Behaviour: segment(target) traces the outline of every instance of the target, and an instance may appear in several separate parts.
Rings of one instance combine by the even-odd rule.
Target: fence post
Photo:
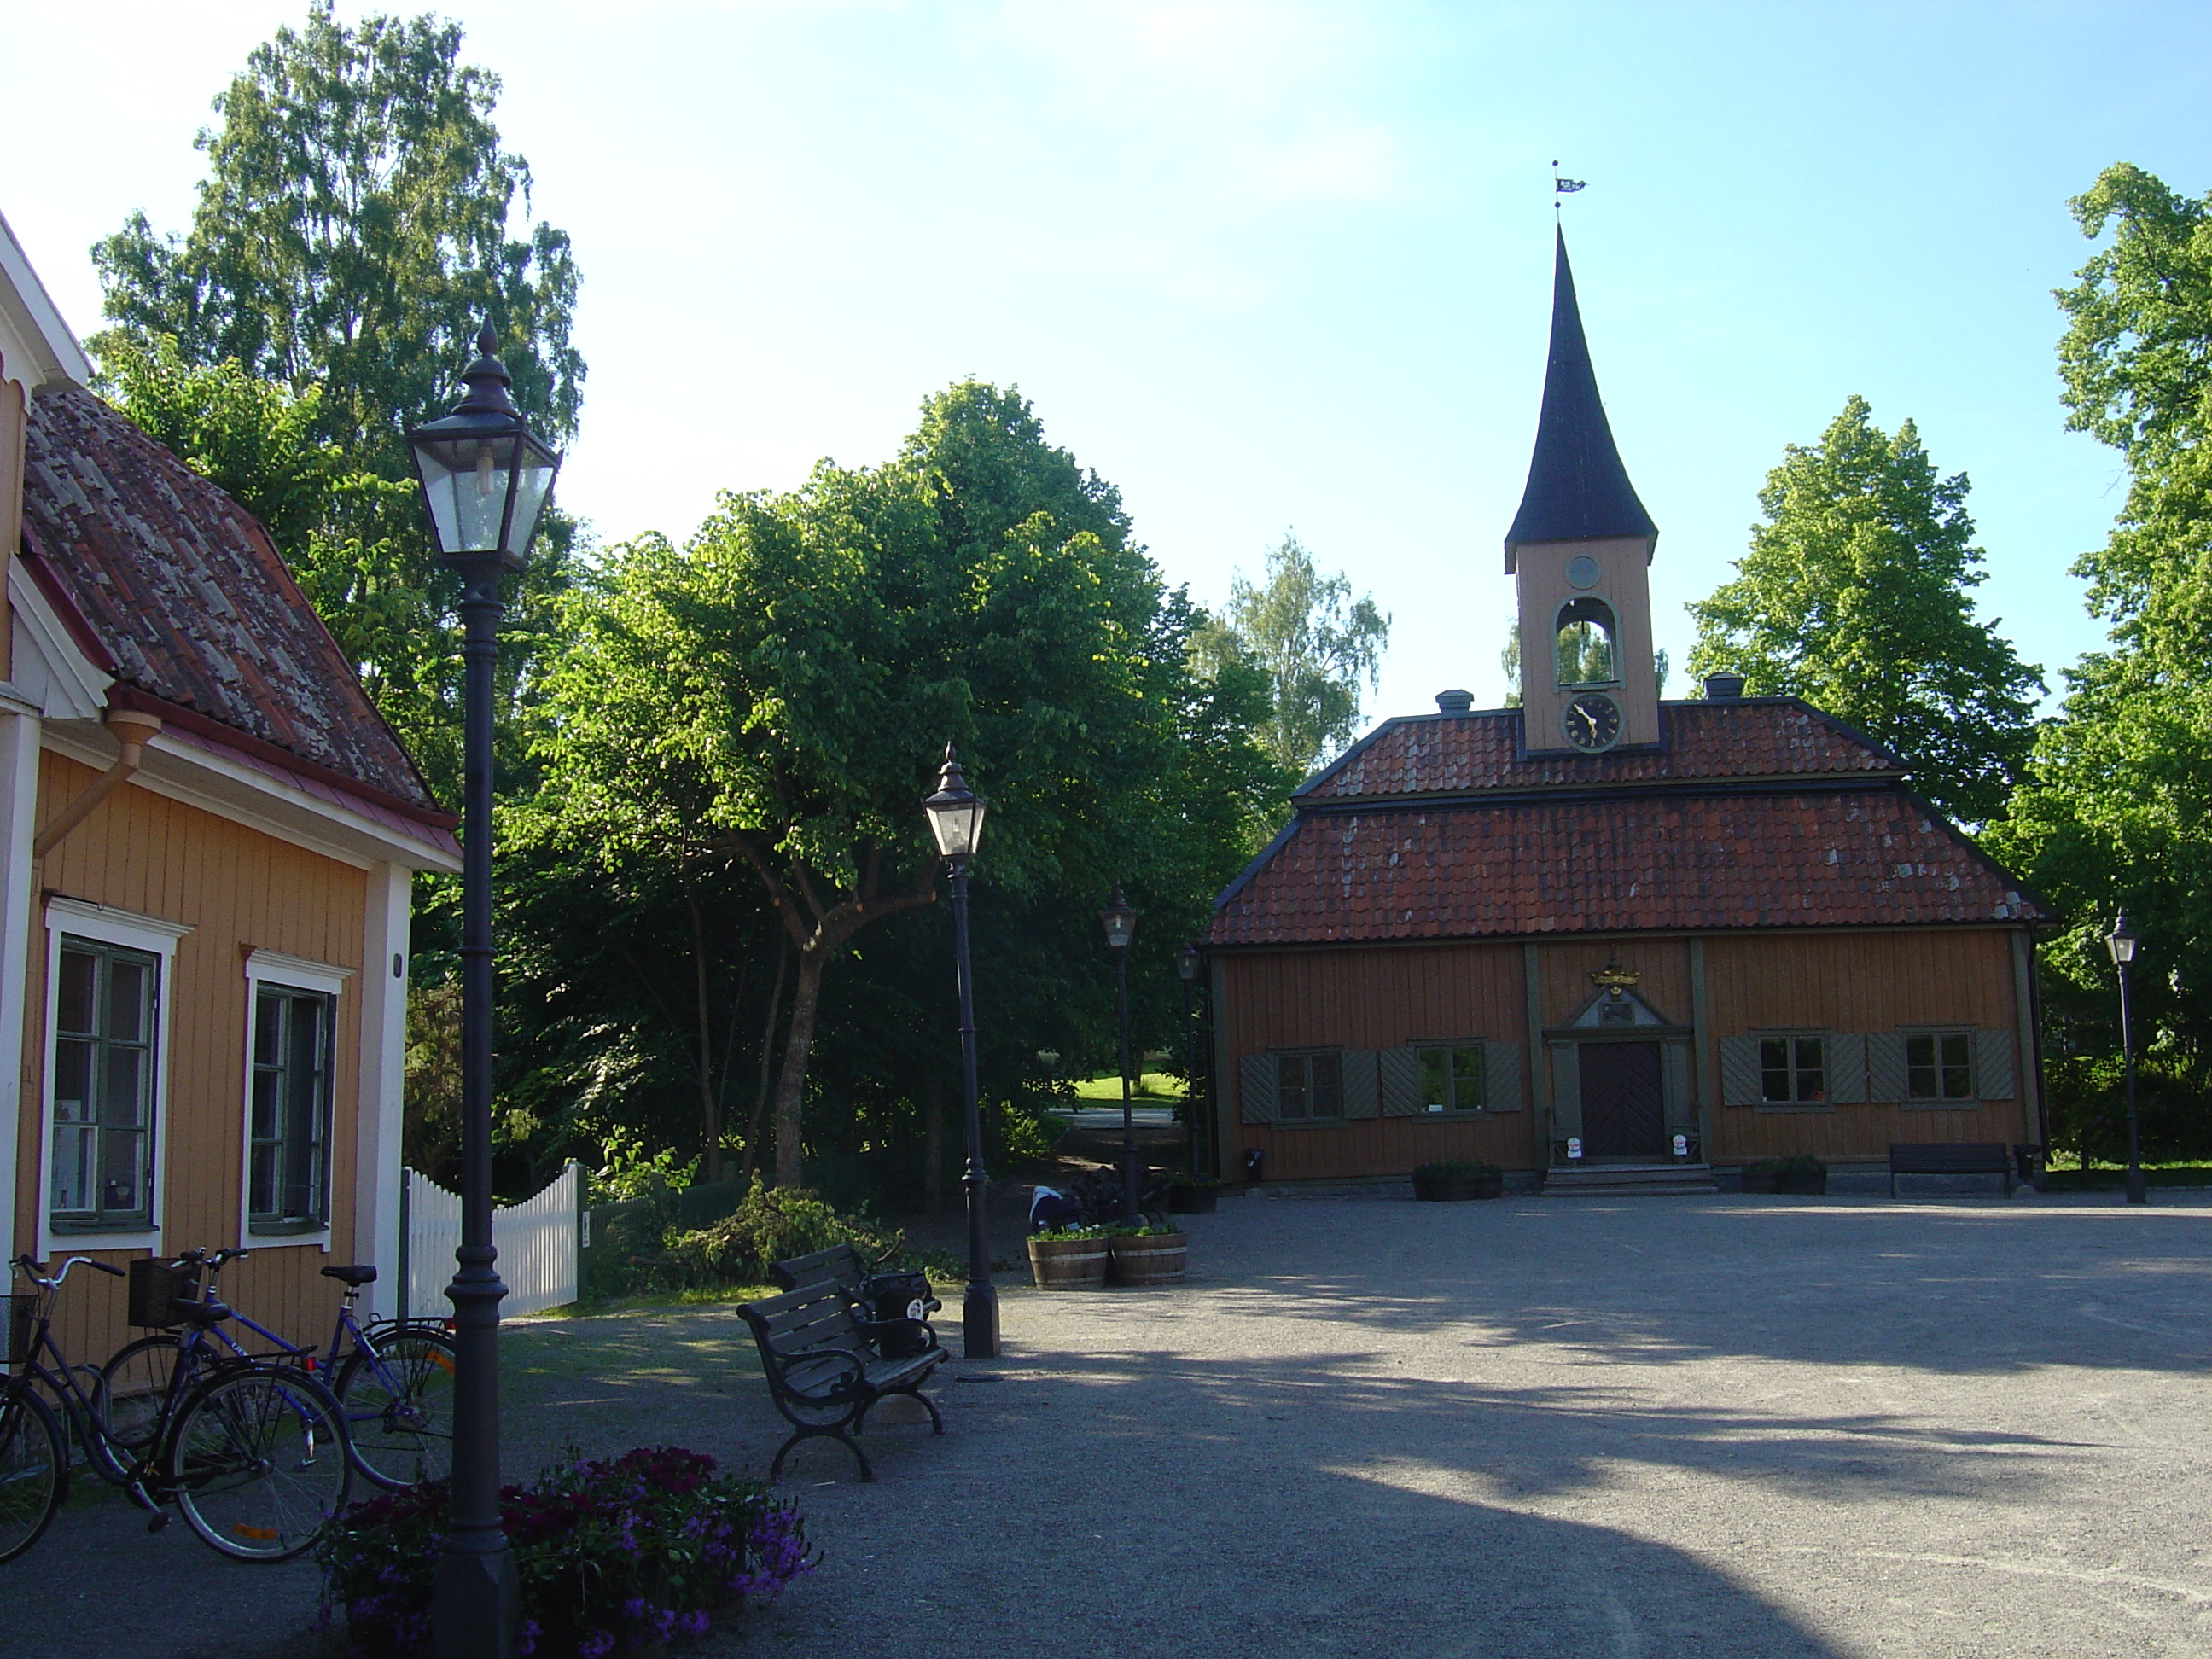
[[[584,1297],[588,1255],[592,1244],[588,1183],[583,1167],[579,1161],[571,1159],[568,1167],[574,1174],[574,1194],[577,1219],[574,1257],[574,1300],[580,1302]]]
[[[401,1171],[400,1191],[397,1310],[398,1323],[404,1327],[408,1322],[410,1312],[411,1250],[411,1188],[413,1175],[412,1170],[404,1166]]]

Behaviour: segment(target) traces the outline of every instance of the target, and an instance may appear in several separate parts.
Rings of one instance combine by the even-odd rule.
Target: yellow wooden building
[[[389,1310],[398,1253],[404,1034],[411,882],[416,871],[459,867],[453,828],[255,520],[86,389],[89,368],[3,221],[0,221],[0,1179],[13,1195],[9,1255],[88,1254],[113,1263],[202,1246],[252,1249],[225,1280],[225,1297],[298,1341],[322,1339],[338,1291],[322,1266],[366,1260],[383,1267],[379,1303]],[[82,1274],[67,1286],[65,1335],[74,1354],[97,1362],[127,1336],[119,1282]]]

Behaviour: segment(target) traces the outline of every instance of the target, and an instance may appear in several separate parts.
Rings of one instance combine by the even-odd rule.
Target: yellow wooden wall
[[[348,980],[338,999],[331,1147],[333,1213],[330,1254],[317,1246],[240,1238],[248,951],[262,948],[359,970],[366,915],[366,872],[126,783],[42,861],[44,892],[116,907],[193,927],[179,941],[164,994],[168,1000],[167,1095],[158,1156],[167,1172],[160,1237],[164,1250],[246,1244],[255,1254],[226,1273],[223,1298],[295,1342],[325,1343],[339,1288],[318,1273],[325,1263],[358,1260],[351,1194],[356,1144],[361,1000],[358,976]],[[38,1237],[44,1084],[47,941],[40,900],[34,904],[27,996],[15,1228],[21,1249]],[[73,1359],[97,1363],[135,1333],[125,1326],[123,1282],[79,1269],[64,1291],[61,1335]],[[41,826],[98,775],[91,769],[49,751],[41,756],[39,818]],[[119,1267],[145,1250],[92,1252]]]

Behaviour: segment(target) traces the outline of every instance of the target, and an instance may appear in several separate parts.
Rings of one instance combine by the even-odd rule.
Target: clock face
[[[1591,753],[1610,749],[1620,738],[1621,710],[1611,696],[1602,692],[1584,692],[1577,696],[1567,706],[1561,719],[1566,739],[1577,748]]]

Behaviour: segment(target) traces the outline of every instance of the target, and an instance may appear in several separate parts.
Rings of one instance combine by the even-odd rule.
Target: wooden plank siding
[[[161,994],[168,1003],[167,1087],[157,1154],[167,1176],[158,1237],[164,1251],[246,1244],[255,1253],[225,1274],[224,1298],[295,1342],[326,1342],[338,1291],[318,1269],[357,1257],[353,1199],[360,1069],[360,976],[367,903],[367,872],[126,783],[42,861],[43,890],[188,925]],[[356,970],[337,996],[330,1152],[332,1219],[329,1253],[312,1243],[240,1237],[248,1001],[244,959],[260,948]],[[26,1249],[37,1236],[44,1192],[48,931],[34,909],[26,1016],[15,1229]],[[123,1283],[80,1270],[64,1292],[59,1334],[72,1359],[96,1364],[135,1333],[125,1326]],[[98,775],[92,769],[48,750],[41,756],[39,821],[43,824]],[[86,1251],[119,1266],[147,1250]]]
[[[1613,963],[1639,975],[1635,993],[1666,1021],[1696,1030],[1698,1062],[1691,1073],[1707,1160],[1719,1165],[1808,1152],[1834,1161],[1883,1161],[1891,1141],[2033,1139],[2033,1048],[2013,957],[2015,926],[1644,935],[1221,952],[1214,957],[1225,1145],[1265,1151],[1268,1180],[1322,1180],[1401,1176],[1419,1162],[1475,1158],[1523,1171],[1547,1164],[1540,1054],[1530,1052],[1533,1030],[1565,1025],[1594,994],[1589,975]],[[1770,1028],[1811,1028],[1865,1035],[1926,1024],[1959,1024],[2013,1034],[2014,1095],[1960,1110],[1877,1103],[1779,1110],[1721,1103],[1720,1040]],[[1243,1124],[1237,1104],[1241,1057],[1273,1049],[1332,1046],[1370,1049],[1460,1036],[1516,1043],[1522,1048],[1520,1109],[1479,1119],[1375,1118],[1319,1127]],[[1702,952],[1702,1008],[1692,958]],[[1224,1173],[1241,1174],[1241,1156],[1231,1155]]]

